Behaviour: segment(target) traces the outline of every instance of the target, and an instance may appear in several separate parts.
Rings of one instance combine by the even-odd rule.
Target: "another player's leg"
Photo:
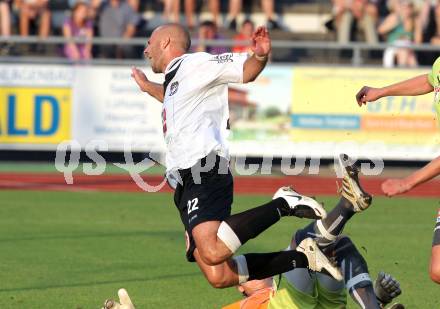
[[[224,288],[234,286],[238,284],[239,282],[237,267],[235,262],[231,257],[224,262],[213,266],[206,264],[199,254],[198,249],[195,249],[193,253],[194,258],[205,277],[212,287],[217,288]]]
[[[340,265],[344,278],[347,290],[354,301],[362,308],[380,309],[379,303],[374,292],[373,284],[370,278],[367,263],[348,237],[343,237],[338,240],[333,248],[331,248],[335,255],[338,265]]]
[[[275,223],[283,216],[295,216],[317,218],[325,217],[325,211],[319,203],[309,197],[303,196],[288,188],[282,188],[276,194],[273,200],[264,205],[230,216],[233,192],[232,176],[227,166],[228,162],[216,156],[214,170],[207,172],[200,173],[201,183],[196,184],[193,179],[193,171],[183,170],[181,174],[183,185],[178,184],[175,194],[175,202],[187,232],[187,257],[189,261],[195,261],[196,257],[192,254],[197,247],[198,263],[203,270],[215,275],[218,269],[214,268],[202,267],[219,265],[223,267],[231,267],[226,262],[242,244],[255,237]],[[264,254],[251,254],[243,256],[240,260],[245,262],[241,276],[253,279],[260,279],[292,269],[296,265],[300,267],[308,267],[306,255],[297,251],[290,252],[279,252]],[[229,281],[219,283],[207,275],[208,280],[215,286],[229,285]],[[238,276],[236,274],[234,284],[238,284]],[[228,273],[225,269],[219,271]]]
[[[220,164],[228,163],[220,161],[215,171],[202,175],[202,183],[197,185],[193,183],[192,175],[186,175],[185,184],[180,202],[176,203],[181,213],[182,219],[189,233],[193,236],[201,257],[207,265],[213,265],[220,264],[235,253],[241,245],[254,238],[285,216],[292,216],[312,218],[322,218],[326,216],[326,212],[318,202],[311,198],[300,194],[287,187],[280,188],[271,201],[263,205],[230,216],[233,192],[233,185],[232,176],[227,168],[227,174],[220,174]]]
[[[343,280],[340,272],[325,256],[318,248],[315,242],[310,238],[299,245],[297,250],[291,250],[268,253],[251,253],[242,255],[227,259],[225,262],[214,266],[206,264],[200,255],[197,248],[194,250],[193,255],[204,275],[212,286],[218,288],[223,288],[232,286],[252,280],[264,279],[274,275],[290,271],[296,268],[307,268],[314,271],[318,271],[325,270],[339,280]]]
[[[294,216],[302,218],[322,218],[326,216],[326,213],[322,206],[312,198],[299,194],[289,187],[282,187],[275,194],[273,200],[261,206],[236,214],[230,216],[221,222],[216,232],[216,239],[213,238],[208,241],[197,241],[198,236],[205,238],[206,233],[210,233],[209,223],[203,223],[197,226],[193,229],[193,233],[203,258],[204,257],[208,258],[205,262],[214,264],[223,261],[225,256],[232,256],[238,249],[241,245],[254,238],[285,216]],[[224,250],[226,246],[229,250]]]
[[[431,256],[430,267],[429,272],[430,270],[430,276],[433,281],[439,284],[440,284],[440,210],[439,208],[436,223],[434,230],[434,235],[433,239]]]
[[[348,221],[355,213],[360,212],[366,209],[371,205],[372,199],[371,195],[364,191],[359,181],[359,171],[355,161],[351,160],[347,155],[343,154],[339,156],[339,165],[343,174],[341,193],[341,197],[338,203],[327,215],[327,217],[312,223],[303,229],[298,231],[295,237],[297,244],[306,237],[314,237],[320,247],[324,247],[334,242],[337,236],[341,234],[345,225]]]
[[[341,270],[342,274],[344,278],[345,286],[343,286],[338,282],[328,276],[323,276],[316,274],[322,288],[329,292],[328,295],[332,294],[334,299],[328,301],[336,304],[345,303],[345,300],[341,298],[338,292],[345,287],[356,303],[358,303],[361,308],[367,308],[380,309],[374,293],[373,285],[369,276],[366,262],[349,239],[346,237],[339,237],[331,245],[326,247],[324,250],[327,256],[332,256],[336,261]],[[297,233],[291,243],[291,248],[295,247],[301,233]],[[288,274],[285,275],[289,282]]]
[[[343,229],[348,221],[354,214],[366,210],[371,205],[372,199],[371,195],[366,192],[363,189],[359,181],[359,169],[355,161],[345,154],[341,154],[338,158],[338,164],[342,172],[342,178],[341,199],[334,209],[328,214],[327,218],[317,221],[316,226],[320,235],[322,235],[324,239],[318,240],[318,243],[324,242],[333,240],[342,233]]]
[[[340,154],[338,158],[338,164],[342,172],[342,182],[341,195],[345,198],[350,202],[354,212],[360,212],[366,210],[371,204],[372,200],[372,196],[363,189],[360,183],[359,178],[359,167],[356,161],[352,159],[346,154]]]
[[[195,210],[191,211],[190,224],[190,230],[195,240],[201,256],[207,264],[212,265],[218,264],[234,254],[238,249],[241,246],[249,240],[254,238],[278,221],[284,216],[317,217],[323,215],[325,216],[325,212],[321,205],[311,198],[304,196],[298,194],[292,190],[282,189],[284,195],[275,196],[275,199],[261,206],[227,217],[207,213],[203,214],[201,213],[204,201],[198,200],[200,206]],[[213,219],[223,219],[223,221],[217,221]],[[189,198],[190,201],[195,199]]]

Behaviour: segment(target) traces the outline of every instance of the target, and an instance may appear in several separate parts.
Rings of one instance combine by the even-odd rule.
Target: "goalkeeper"
[[[298,249],[305,238],[310,237],[314,238],[319,247],[329,258],[334,260],[341,269],[344,278],[343,282],[337,281],[323,273],[311,272],[306,269],[295,269],[281,275],[279,284],[282,289],[275,291],[272,278],[249,281],[238,286],[239,291],[247,298],[222,309],[341,309],[346,307],[348,292],[354,301],[363,309],[377,309],[382,308],[401,292],[399,283],[390,276],[380,272],[374,288],[369,275],[367,264],[362,256],[348,237],[340,235],[346,223],[356,212],[360,212],[368,208],[371,203],[371,196],[362,189],[358,177],[358,169],[354,162],[346,155],[340,155],[339,164],[343,173],[342,188],[341,192],[342,196],[338,204],[330,211],[325,219],[315,221],[295,233],[288,250]],[[392,309],[403,308],[403,305],[393,305]],[[316,250],[316,255],[323,254]]]
[[[348,255],[344,258],[345,262],[354,265],[358,264],[358,270],[362,271],[362,275],[348,280],[355,268],[344,269],[344,274],[346,279],[345,283],[337,281],[327,275],[320,273],[303,271],[303,269],[296,269],[280,275],[278,287],[272,278],[249,281],[238,286],[238,289],[246,298],[223,308],[224,309],[339,309],[345,309],[347,305],[347,291],[361,309],[383,308],[401,293],[400,284],[391,276],[383,272],[379,273],[373,288],[369,277],[366,263],[347,237],[342,237],[341,242],[341,247],[345,246],[348,251],[354,249],[354,252],[340,252]],[[394,304],[386,309],[405,309],[402,304]]]
[[[341,268],[344,278],[344,282],[340,282],[325,274],[298,268],[280,275],[280,284],[282,288],[275,292],[272,278],[261,280],[253,280],[238,286],[239,291],[246,295],[245,299],[224,308],[225,309],[337,309],[346,308],[347,298],[347,291],[360,308],[369,309],[377,309],[382,308],[401,293],[399,283],[389,275],[380,272],[374,288],[369,275],[368,267],[364,259],[349,238],[340,235],[346,223],[356,212],[360,212],[368,208],[371,203],[371,196],[362,189],[358,179],[358,169],[348,156],[341,155],[338,160],[343,173],[342,196],[338,204],[330,211],[325,219],[314,221],[303,229],[297,231],[292,240],[288,250],[299,249],[308,237],[312,237],[326,255],[334,260]],[[104,309],[135,309],[124,290],[119,290],[121,304],[111,300],[106,301]],[[316,249],[314,260],[319,262],[323,253]],[[404,308],[399,303],[390,307],[394,309]],[[308,250],[312,255],[313,250]]]

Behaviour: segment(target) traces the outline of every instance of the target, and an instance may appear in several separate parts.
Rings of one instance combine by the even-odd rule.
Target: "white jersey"
[[[227,138],[229,133],[228,122],[229,117],[228,100],[228,83],[243,83],[243,65],[248,55],[228,53],[219,55],[214,55],[203,53],[186,54],[172,60],[165,69],[164,96],[162,115],[164,136],[167,147],[166,158],[166,166],[168,175],[174,171],[192,167],[202,158],[213,152],[229,160],[229,152]]]

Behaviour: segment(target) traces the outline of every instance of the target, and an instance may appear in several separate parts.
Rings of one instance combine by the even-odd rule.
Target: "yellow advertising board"
[[[355,98],[357,92],[362,86],[381,87],[421,74],[427,74],[429,70],[411,70],[367,68],[339,68],[335,67],[315,68],[294,68],[293,85],[292,89],[293,97],[291,108],[291,136],[295,142],[333,142],[352,141],[358,143],[376,141],[391,145],[440,145],[440,131],[433,103],[433,93],[416,97],[390,97],[380,99],[359,108]]]
[[[70,88],[23,87],[0,87],[0,143],[8,143],[55,144],[70,138],[71,122],[71,101],[72,97]]]

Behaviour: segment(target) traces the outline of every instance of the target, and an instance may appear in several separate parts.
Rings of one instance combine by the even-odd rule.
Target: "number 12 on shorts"
[[[189,214],[194,211],[200,209],[197,206],[198,202],[198,198],[194,198],[194,199],[188,201],[188,205],[187,206],[188,210],[188,214]]]

